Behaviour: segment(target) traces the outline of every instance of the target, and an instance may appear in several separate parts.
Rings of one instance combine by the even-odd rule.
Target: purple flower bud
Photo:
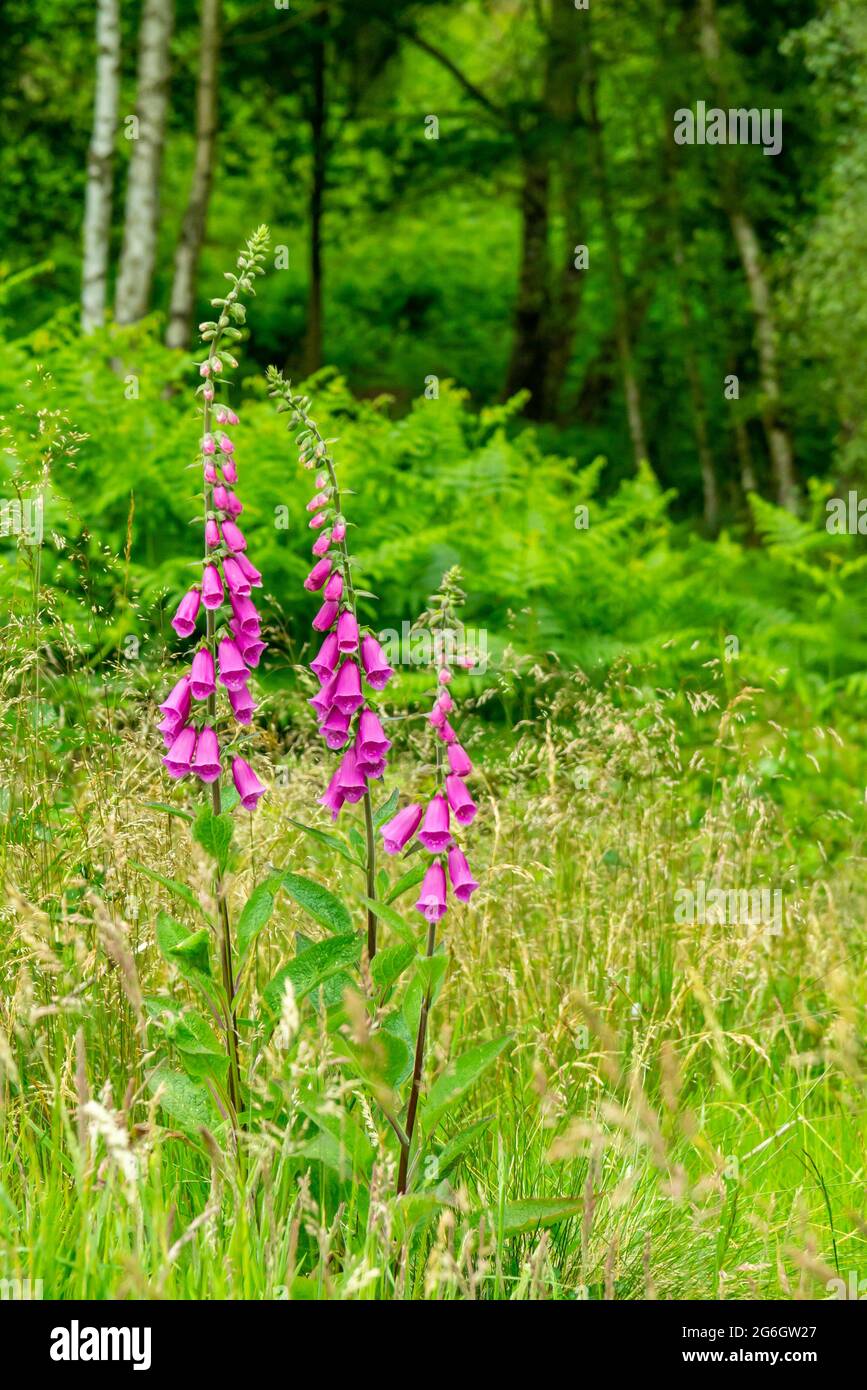
[[[477,808],[465,785],[457,775],[451,774],[446,777],[445,785],[449,804],[456,818],[461,825],[467,825],[471,823],[477,812]]]
[[[339,601],[343,592],[343,580],[342,576],[338,571],[331,575],[324,590],[324,598],[328,601]]]
[[[173,718],[179,725],[183,725],[188,717],[191,701],[190,678],[186,675],[179,679],[164,702],[159,707],[167,718]]]
[[[454,730],[446,720],[438,730],[439,735],[443,742],[449,745],[456,742],[457,736]]]
[[[330,544],[330,539],[327,532],[322,532],[315,540],[312,547],[312,553],[318,557],[324,556],[328,551]]]
[[[241,514],[244,509],[243,505],[233,491],[229,491],[227,498],[227,509],[231,517],[235,518]]]
[[[329,499],[327,494],[323,492],[318,492],[306,505],[306,510],[310,512],[315,512],[327,505]]]
[[[344,755],[339,767],[338,786],[343,795],[346,802],[353,804],[361,800],[365,792],[366,784],[364,776],[357,767],[357,760],[354,748],[350,747]]]
[[[195,629],[197,617],[201,601],[201,592],[197,589],[191,589],[184,596],[180,602],[171,624],[180,638],[188,637]]]
[[[339,670],[334,691],[334,704],[342,712],[351,714],[363,704],[363,698],[358,668],[353,660],[345,660]]]
[[[188,726],[182,729],[173,742],[163,761],[170,775],[177,780],[188,774],[195,753],[196,739],[195,729]]]
[[[235,461],[231,458],[225,458],[221,465],[223,476],[225,481],[230,484],[236,484],[238,475]]]
[[[243,725],[249,725],[256,706],[245,684],[236,689],[228,690],[228,698],[237,722]]]
[[[452,842],[449,827],[449,804],[439,792],[430,801],[425,814],[424,823],[418,837],[424,847],[433,853],[443,850]]]
[[[470,870],[465,856],[457,846],[453,846],[448,852],[448,870],[455,896],[462,902],[468,902],[473,892],[478,888],[478,884],[474,879]]]
[[[222,533],[223,539],[230,551],[241,552],[245,550],[247,546],[246,539],[238,526],[232,520],[228,519],[222,523]]]
[[[221,771],[218,742],[216,734],[212,727],[206,726],[199,734],[196,745],[195,756],[191,764],[191,769],[204,783],[210,783],[215,781],[219,778]]]
[[[320,803],[330,810],[333,822],[337,820],[341,808],[345,801],[345,797],[339,785],[340,768],[338,768],[333,775],[325,792],[318,799]]]
[[[415,905],[416,909],[423,914],[427,921],[432,923],[440,920],[446,911],[446,882],[444,869],[438,861],[429,866],[421,885],[419,898]]]
[[[242,552],[234,557],[243,574],[252,587],[262,587],[262,577],[260,573]]]
[[[339,615],[336,634],[338,650],[345,654],[355,652],[358,647],[358,627],[354,614],[348,609],[344,609]]]
[[[232,765],[232,772],[234,783],[243,807],[250,811],[254,811],[258,801],[265,792],[265,788],[261,783],[250,765],[242,757],[234,757]]]
[[[322,588],[331,572],[331,561],[327,558],[323,558],[316,563],[304,581],[304,588],[310,592],[314,592]]]
[[[230,437],[225,434],[221,434],[219,443],[221,451],[225,454],[232,454],[234,451],[234,444]]]
[[[337,520],[332,528],[331,537],[332,543],[337,544],[345,539],[346,529],[345,521]]]
[[[224,597],[224,590],[218,569],[213,565],[207,565],[203,571],[202,586],[202,599],[206,609],[214,609],[220,606]]]
[[[414,836],[422,819],[423,810],[420,804],[411,804],[400,811],[387,823],[381,827],[386,854],[398,854]]]
[[[216,469],[213,463],[207,462],[204,467],[204,478],[207,483],[211,484],[215,484],[217,480],[217,474]]]
[[[249,597],[251,589],[250,579],[244,574],[237,557],[229,556],[223,560],[223,573],[231,595],[239,597]]]
[[[207,548],[216,548],[220,543],[220,531],[217,521],[213,518],[208,518],[205,525],[205,540]]]
[[[444,667],[438,671],[438,682],[441,684],[446,685],[452,681],[452,674],[450,670]]]
[[[202,444],[202,452],[206,455],[213,455],[215,452],[215,445],[213,437],[209,434],[203,437]]]
[[[321,684],[325,684],[333,675],[336,662],[338,657],[339,623],[338,630],[327,635],[324,640],[318,654],[310,664],[312,670],[319,680]]]
[[[310,529],[319,529],[327,522],[327,514],[324,512],[318,512],[310,520],[308,524]]]
[[[215,682],[213,658],[211,652],[206,646],[198,650],[194,656],[191,669],[190,686],[192,696],[197,700],[202,701],[208,699],[215,691]]]
[[[338,612],[338,605],[333,602],[325,602],[320,609],[313,621],[312,625],[314,629],[320,632],[326,632],[332,627]]]
[[[447,755],[450,771],[462,777],[469,775],[472,771],[472,763],[462,746],[456,742],[452,742],[447,749]]]
[[[239,649],[235,641],[230,639],[224,639],[219,642],[218,653],[218,660],[220,680],[228,690],[237,689],[249,679],[249,672],[243,660]]]
[[[228,510],[228,492],[224,485],[220,484],[214,488],[213,497],[213,503],[215,508],[222,510]]]
[[[439,694],[437,698],[437,705],[440,710],[447,714],[453,711],[454,707],[454,702],[450,694],[447,690],[443,689]]]
[[[388,665],[379,642],[370,634],[365,634],[361,643],[361,656],[367,682],[373,690],[382,691],[394,674],[393,669]]]

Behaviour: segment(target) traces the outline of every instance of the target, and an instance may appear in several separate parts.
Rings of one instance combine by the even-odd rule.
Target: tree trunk
[[[81,314],[83,333],[89,333],[103,325],[107,295],[107,279],[111,220],[114,147],[118,119],[121,48],[119,0],[98,0],[96,23],[97,54],[93,127],[87,162],[87,177],[83,237],[83,260]]]
[[[198,265],[205,232],[213,177],[214,159],[218,122],[218,70],[221,17],[221,0],[202,0],[199,67],[196,109],[196,145],[192,184],[176,253],[166,341],[169,347],[182,349],[188,345],[194,314]]]
[[[549,259],[548,248],[550,173],[546,151],[531,149],[524,151],[521,203],[522,235],[521,259],[514,322],[514,338],[504,394],[508,397],[527,389],[531,394],[526,413],[536,419],[543,418],[545,403],[545,385],[548,355],[549,309]]]
[[[173,22],[173,0],[144,0],[139,42],[137,113],[138,126],[129,165],[125,214],[124,238],[116,291],[116,319],[119,324],[132,324],[148,312],[155,259],[159,209],[159,187],[168,99],[169,71],[169,47]]]
[[[307,374],[317,371],[322,365],[323,341],[323,302],[322,229],[327,162],[326,103],[325,77],[326,59],[324,17],[317,26],[321,32],[312,48],[313,69],[312,102],[310,117],[312,152],[312,178],[309,204],[310,226],[309,257],[309,284],[305,358]]]
[[[793,511],[798,509],[799,494],[795,476],[791,438],[782,416],[780,382],[776,345],[776,325],[771,296],[763,264],[759,241],[740,194],[738,178],[730,162],[726,161],[723,167],[723,200],[746,279],[754,321],[762,401],[761,413],[779,505]],[[720,64],[720,41],[714,0],[698,0],[700,46],[708,75],[715,88],[720,106],[728,106]]]
[[[629,310],[618,230],[608,182],[603,134],[596,98],[596,83],[588,16],[584,20],[583,52],[588,100],[590,143],[600,203],[601,219],[610,266],[615,313],[615,329],[629,431],[636,469],[648,459],[640,390],[635,368],[630,329]]]

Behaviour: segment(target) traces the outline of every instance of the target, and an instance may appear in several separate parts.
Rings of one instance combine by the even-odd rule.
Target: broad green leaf
[[[353,827],[349,829],[349,837],[351,845],[356,851],[359,862],[365,861],[367,852],[366,841],[360,834],[358,830]]]
[[[163,958],[176,969],[183,979],[202,993],[212,1006],[216,1007],[217,996],[214,982],[211,977],[209,961],[204,969],[200,963],[202,959],[201,948],[194,946],[191,956],[190,949],[178,951],[179,946],[189,946],[190,941],[195,943],[199,933],[190,934],[187,928],[170,917],[168,913],[160,909],[156,923],[156,941]]]
[[[344,1109],[337,1114],[320,1111],[315,1097],[300,1100],[300,1108],[316,1125],[319,1132],[304,1149],[308,1155],[317,1158],[337,1171],[342,1178],[348,1178],[353,1173],[368,1175],[372,1168],[375,1156],[373,1148],[365,1133]]]
[[[381,990],[387,989],[416,958],[416,948],[414,944],[408,943],[387,947],[378,951],[370,965],[371,975],[376,986]]]
[[[372,909],[377,918],[388,925],[400,936],[403,941],[416,947],[417,941],[417,932],[413,925],[407,921],[394,909],[385,904],[361,895],[359,895],[361,902],[368,908]]]
[[[161,1064],[148,1077],[148,1087],[153,1095],[160,1091],[159,1104],[176,1124],[185,1129],[197,1131],[203,1126],[213,1129],[219,1125],[220,1117],[206,1085],[170,1068],[167,1064]]]
[[[193,827],[193,837],[217,863],[221,871],[225,869],[229,856],[233,833],[233,823],[231,815],[227,812],[217,815],[206,805],[200,810]]]
[[[373,816],[374,827],[378,828],[386,822],[396,812],[399,800],[399,789],[395,788],[384,803],[376,810]]]
[[[477,1046],[449,1063],[429,1091],[423,1111],[423,1124],[426,1133],[430,1134],[444,1114],[453,1107],[495,1061],[510,1040],[507,1036]]]
[[[224,1088],[228,1070],[228,1059],[224,1048],[208,1022],[194,1010],[188,1007],[182,1010],[158,1000],[148,1000],[147,1004],[148,1012],[159,1021],[167,1038],[181,1054],[184,1071],[198,1081],[213,1075]]]
[[[493,1116],[488,1116],[462,1129],[444,1144],[442,1148],[436,1153],[435,1180],[438,1181],[446,1177],[464,1155],[474,1142],[492,1123]]]
[[[504,1238],[530,1233],[553,1226],[583,1213],[585,1202],[580,1196],[566,1198],[530,1199],[506,1202],[500,1220],[496,1211],[491,1211],[488,1216],[489,1223],[500,1232]],[[477,1221],[481,1215],[480,1211],[476,1216]]]
[[[129,861],[132,868],[165,887],[206,919],[210,920],[203,907],[189,887],[173,879],[168,878],[149,868],[135,861]]]
[[[327,889],[313,881],[291,872],[284,872],[281,876],[283,889],[321,925],[338,934],[344,934],[353,932],[352,922],[348,911],[343,902]]]
[[[141,804],[150,809],[157,810],[192,823],[195,818],[192,813],[184,809],[164,803],[148,801]]]
[[[390,904],[407,891],[420,883],[426,871],[425,863],[419,863],[402,876],[387,895],[386,900]]]
[[[347,965],[357,962],[360,957],[362,940],[360,935],[352,933],[332,937],[311,946],[298,955],[278,972],[263,992],[263,1003],[274,1020],[280,1015],[284,985],[287,979],[291,980],[298,1001],[316,988],[325,980]]]
[[[445,951],[437,951],[432,957],[419,957],[416,969],[420,980],[425,991],[430,991],[433,1001],[437,996],[448,966],[449,958]]]
[[[242,957],[246,954],[259,932],[267,925],[272,913],[276,896],[283,879],[283,874],[274,874],[258,885],[253,891],[245,904],[237,923],[236,936],[239,952]]]
[[[358,863],[343,840],[339,837],[314,827],[309,826],[289,817],[289,822],[313,839],[338,853],[342,857],[354,865]]]
[[[380,1033],[394,1038],[404,1045],[405,1051],[404,1062],[400,1064],[396,1050],[391,1048],[391,1063],[392,1071],[389,1076],[390,1083],[395,1087],[402,1085],[412,1073],[416,1041],[415,1036],[411,1034],[400,1011],[396,1010],[387,1015],[381,1022]]]
[[[376,1091],[384,1088],[389,1092],[394,1090],[411,1071],[413,1058],[411,1047],[407,1039],[382,1025],[363,1045],[343,1037],[341,1048],[348,1062],[361,1078]]]

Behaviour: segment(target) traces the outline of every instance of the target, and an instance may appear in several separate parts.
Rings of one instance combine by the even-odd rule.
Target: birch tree
[[[83,332],[88,333],[104,324],[107,289],[107,281],[112,202],[114,144],[118,117],[121,49],[119,0],[98,0],[96,22],[96,44],[97,50],[93,128],[88,152],[83,239],[81,314]]]
[[[159,208],[159,189],[169,88],[169,48],[173,24],[173,0],[144,0],[139,38],[138,83],[133,144],[128,173],[123,244],[116,290],[116,319],[119,324],[129,324],[141,318],[149,309],[156,248]]]

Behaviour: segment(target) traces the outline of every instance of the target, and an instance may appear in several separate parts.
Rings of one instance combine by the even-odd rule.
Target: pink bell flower
[[[319,529],[327,522],[327,513],[323,512],[318,512],[310,520],[308,524],[309,528],[314,529]]]
[[[338,519],[333,526],[331,534],[331,539],[332,543],[337,544],[344,540],[346,532],[346,527],[345,523],[342,519]]]
[[[267,648],[267,644],[256,637],[249,637],[235,630],[234,619],[230,626],[234,632],[242,658],[246,666],[253,668],[258,667],[262,655]]]
[[[248,637],[258,637],[260,630],[260,618],[255,606],[249,597],[238,596],[232,595],[230,599],[233,614],[239,625],[241,632]]]
[[[228,493],[226,487],[221,484],[214,488],[213,495],[213,504],[215,508],[226,511],[228,510]]]
[[[207,565],[203,571],[202,584],[202,599],[206,609],[216,609],[222,604],[224,596],[223,584],[218,569],[213,565]]]
[[[250,724],[256,706],[246,684],[228,691],[228,698],[237,722],[244,725]]]
[[[383,761],[392,744],[386,737],[379,718],[371,709],[365,707],[360,714],[355,744],[356,752],[361,763],[377,764]]]
[[[324,556],[327,552],[330,546],[330,538],[327,532],[322,532],[315,540],[312,547],[312,553],[318,557]]]
[[[179,679],[164,702],[159,707],[167,719],[172,718],[180,725],[184,724],[188,716],[191,704],[190,676],[185,675]]]
[[[262,578],[261,573],[257,570],[243,553],[238,553],[234,558],[242,572],[244,576],[252,587],[262,587]]]
[[[454,702],[449,692],[444,689],[438,695],[436,703],[439,709],[448,714],[454,710]]]
[[[312,670],[319,680],[321,684],[325,684],[333,675],[338,656],[339,628],[339,623],[337,632],[330,632],[325,638],[316,657],[310,664]]]
[[[213,463],[209,461],[205,463],[204,470],[204,478],[207,483],[212,485],[217,482],[217,474],[216,469]]]
[[[217,521],[210,516],[205,523],[205,538],[206,546],[211,549],[216,548],[220,543],[220,530]]]
[[[444,667],[438,671],[438,682],[441,684],[446,685],[452,681],[452,673],[448,668]]]
[[[219,443],[221,451],[225,454],[232,454],[234,451],[234,443],[229,436],[225,434],[221,434]]]
[[[177,735],[163,760],[170,776],[176,779],[180,779],[189,773],[195,752],[196,740],[196,732],[192,727],[186,726]]]
[[[328,504],[329,499],[327,493],[323,492],[319,492],[311,498],[306,505],[306,510],[310,512],[316,512]]]
[[[339,615],[336,634],[337,645],[340,652],[346,654],[356,651],[358,647],[358,625],[354,615],[350,609],[344,609]]]
[[[339,785],[340,768],[338,768],[333,775],[325,792],[317,800],[330,811],[333,821],[337,821],[340,810],[346,799]]]
[[[219,642],[218,653],[219,679],[228,690],[237,689],[249,680],[249,672],[244,662],[237,644],[234,640],[224,639]]]
[[[431,924],[439,921],[446,912],[446,882],[444,869],[438,861],[429,866],[421,885],[419,898],[415,906]]]
[[[183,721],[179,721],[175,718],[171,716],[167,716],[157,726],[160,733],[162,734],[165,748],[169,750],[183,727]]]
[[[331,708],[327,713],[322,725],[322,731],[329,748],[334,751],[344,747],[348,738],[351,716],[343,713],[335,708]]]
[[[215,452],[215,443],[213,438],[210,434],[203,437],[201,447],[204,455],[213,455]]]
[[[201,592],[197,589],[190,589],[181,600],[172,621],[172,625],[179,637],[184,638],[192,634],[195,628],[201,601]]]
[[[247,762],[239,756],[233,758],[232,769],[233,781],[243,807],[250,811],[254,811],[258,801],[265,792],[265,788]]]
[[[417,836],[426,849],[433,853],[440,852],[450,844],[452,839],[449,827],[449,804],[439,792],[429,801],[422,828]]]
[[[320,720],[324,719],[334,704],[334,692],[336,685],[337,675],[334,671],[323,683],[320,690],[308,701]]]
[[[244,574],[237,557],[229,556],[223,560],[223,573],[231,595],[244,598],[249,597],[251,589],[250,579]]]
[[[190,688],[193,698],[199,701],[207,700],[216,690],[213,657],[208,647],[203,647],[196,652],[192,663],[190,681]]]
[[[449,745],[457,741],[457,736],[451,725],[446,720],[438,730],[439,736],[443,742]]]
[[[458,742],[452,742],[447,749],[447,755],[450,771],[461,777],[469,775],[472,771],[472,764],[466,752]]]
[[[338,604],[326,601],[322,606],[316,616],[313,620],[312,625],[314,629],[320,632],[326,632],[332,627],[338,612]]]
[[[446,777],[445,785],[449,804],[456,818],[461,825],[467,825],[471,823],[477,812],[477,808],[465,785],[457,775],[451,774]]]
[[[236,484],[238,476],[236,465],[232,458],[225,458],[221,465],[223,477],[226,482],[230,484]]]
[[[231,517],[235,518],[241,514],[244,510],[244,506],[233,491],[229,491],[227,497],[227,509]]]
[[[357,665],[352,660],[345,660],[338,673],[334,693],[334,704],[342,712],[351,714],[363,704],[360,679]]]
[[[232,520],[228,519],[222,523],[222,533],[223,539],[229,550],[237,552],[244,551],[247,546],[247,541],[240,529]]]
[[[365,634],[361,642],[361,656],[367,682],[373,690],[382,691],[394,674],[393,669],[388,665],[379,642],[370,634]]]
[[[358,768],[355,750],[350,747],[344,755],[339,768],[338,785],[347,803],[353,804],[361,800],[365,792],[366,784],[364,776]]]
[[[389,821],[381,827],[385,851],[389,854],[396,854],[402,851],[406,845],[414,836],[422,819],[423,809],[420,804],[411,804],[400,811]]]
[[[331,573],[331,561],[327,558],[323,558],[316,563],[304,581],[304,588],[310,592],[314,592],[322,588]]]
[[[479,886],[472,876],[466,857],[456,845],[449,850],[448,857],[448,865],[449,875],[455,896],[462,902],[468,902],[472,894]]]
[[[322,594],[327,601],[332,601],[337,602],[341,599],[343,591],[343,580],[342,575],[338,572],[334,572],[329,579]]]
[[[219,778],[221,771],[217,736],[213,728],[206,726],[199,734],[196,744],[195,755],[191,765],[191,771],[206,783],[214,782]]]

